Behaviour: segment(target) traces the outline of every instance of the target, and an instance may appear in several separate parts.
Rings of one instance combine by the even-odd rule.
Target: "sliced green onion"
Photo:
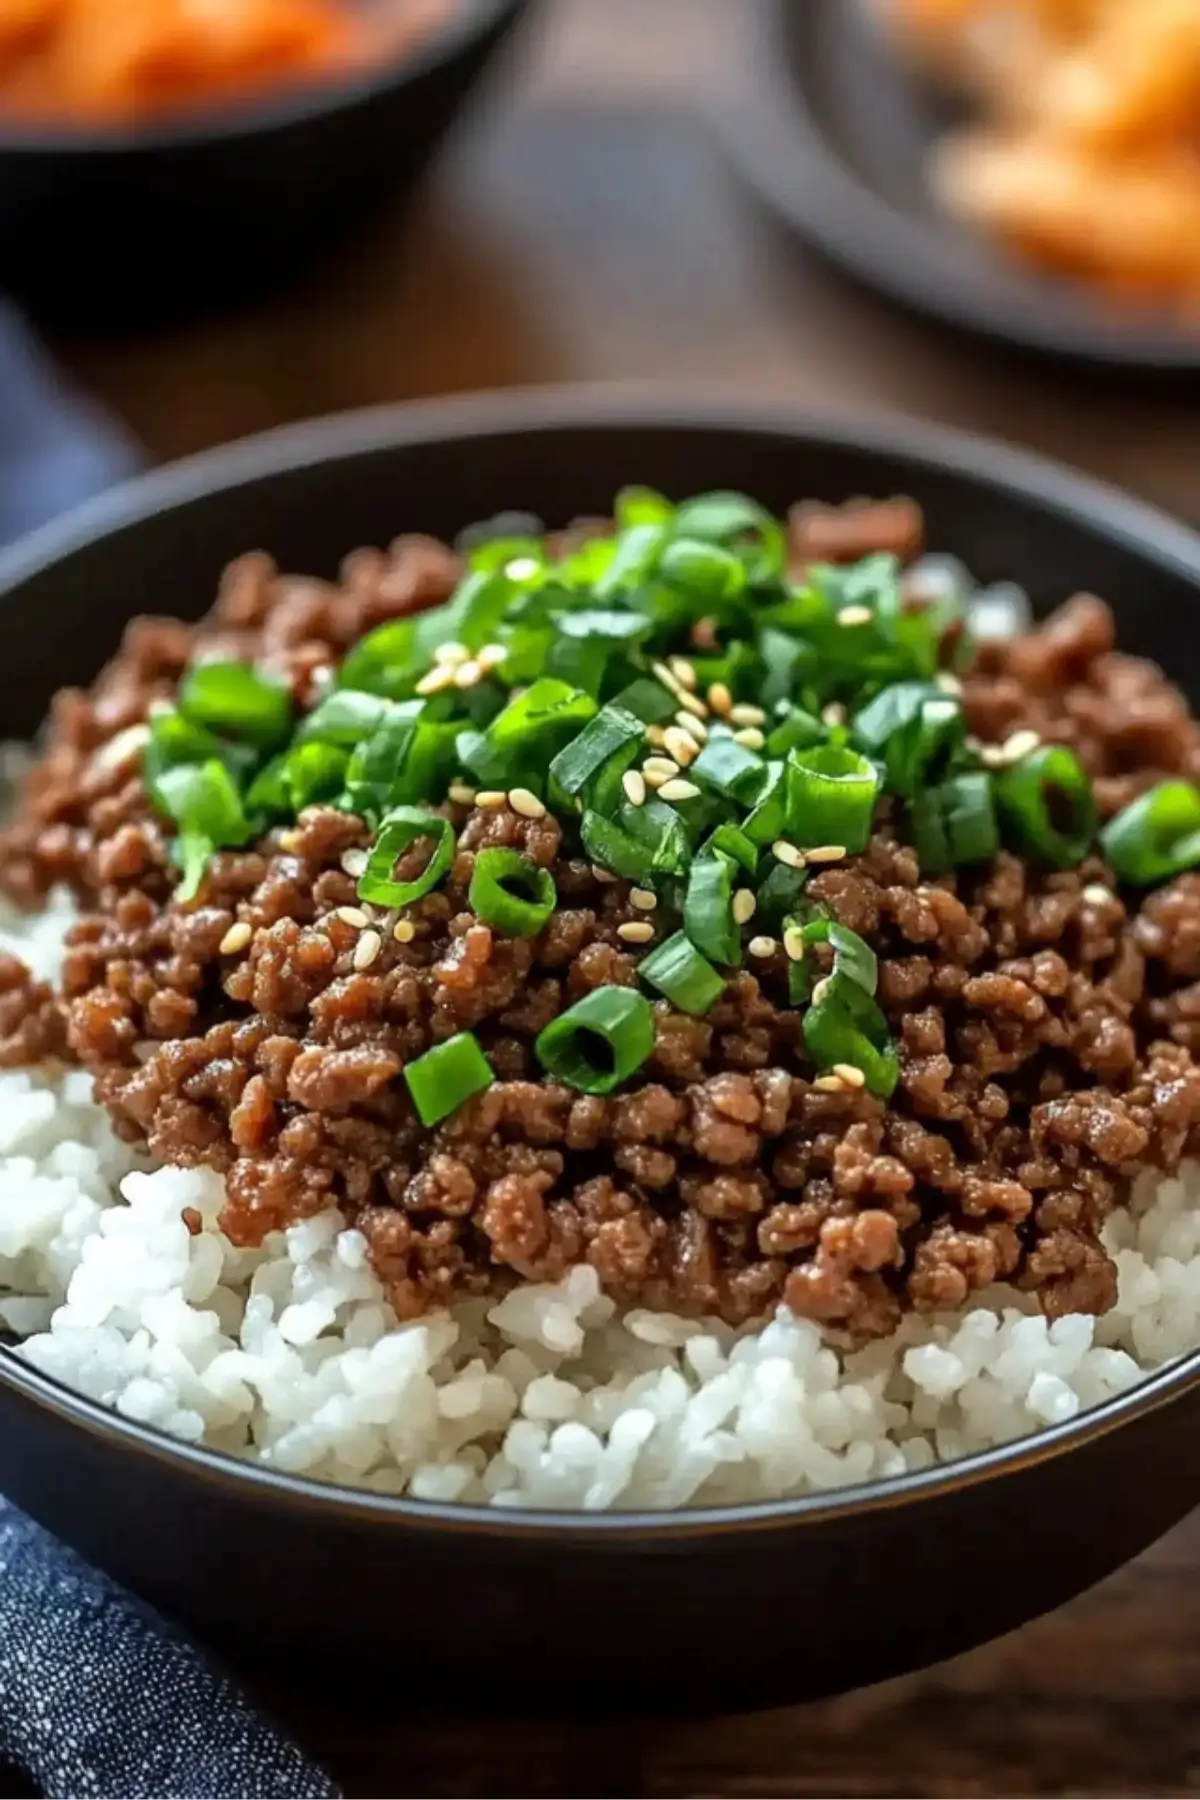
[[[741,932],[732,914],[732,899],[738,879],[738,864],[718,850],[699,855],[693,862],[689,871],[683,914],[687,936],[695,946],[714,962],[730,966],[739,965],[741,958]]]
[[[546,925],[557,905],[557,891],[552,875],[526,856],[513,850],[492,847],[476,853],[469,891],[469,904],[478,918],[510,936],[533,937]]]
[[[248,742],[267,753],[288,740],[293,718],[292,696],[287,686],[258,672],[251,664],[234,661],[213,661],[191,668],[184,677],[179,690],[179,706],[184,715],[194,723]]]
[[[667,526],[659,523],[649,522],[623,530],[617,539],[608,546],[607,565],[591,583],[593,597],[598,602],[610,600],[645,583],[653,574],[668,536]]]
[[[634,681],[616,695],[613,704],[642,720],[646,724],[661,724],[672,719],[679,705],[678,699],[662,684],[648,677],[643,677]]]
[[[668,499],[656,490],[643,486],[631,485],[620,490],[616,496],[614,514],[619,531],[623,533],[632,527],[646,525],[666,526],[670,524],[674,515],[674,506]]]
[[[153,714],[149,723],[150,736],[142,755],[142,770],[148,792],[163,811],[167,809],[158,792],[158,784],[167,769],[217,759],[226,765],[235,781],[245,780],[258,761],[257,752],[250,746],[220,740],[205,728],[189,721],[178,710],[170,709]]]
[[[878,960],[875,952],[861,936],[836,920],[822,918],[807,921],[801,929],[806,947],[816,943],[828,943],[833,950],[835,957],[834,970],[855,982],[869,994],[875,995],[878,977]]]
[[[516,563],[521,571],[517,578],[523,586],[526,578],[522,565],[532,562],[534,569],[529,572],[528,579],[535,579],[550,565],[543,539],[534,536],[508,533],[500,536],[488,537],[471,545],[466,556],[471,569],[488,573],[503,573],[512,581],[511,564]]]
[[[639,976],[662,993],[678,1010],[696,1016],[702,1016],[709,1011],[724,990],[726,982],[682,932],[677,932],[654,949],[638,966]]]
[[[1072,867],[1084,859],[1095,840],[1098,818],[1096,802],[1086,774],[1074,753],[1061,745],[1042,745],[1014,766],[999,773],[994,782],[995,803],[1007,834],[1024,853],[1056,868]]]
[[[874,764],[854,751],[830,744],[790,753],[787,765],[786,820],[788,835],[800,846],[842,845],[851,854],[863,850],[869,840],[880,783]]]
[[[400,806],[388,813],[383,820],[357,888],[359,899],[388,908],[402,907],[419,899],[431,890],[448,870],[455,854],[456,842],[449,821],[416,807]],[[425,869],[411,881],[399,882],[394,879],[395,865],[401,854],[413,844],[426,838],[434,840],[434,848]]]
[[[217,846],[207,837],[188,833],[184,833],[173,840],[171,849],[172,859],[181,872],[181,880],[174,893],[174,898],[178,904],[189,904],[198,894],[211,857]]]
[[[483,733],[461,733],[457,744],[462,765],[489,787],[506,788],[517,782],[539,788],[544,784],[547,769],[555,755],[597,713],[597,701],[583,691],[555,678],[541,677],[505,707]]]
[[[924,874],[939,874],[956,867],[990,860],[1001,846],[989,775],[980,770],[957,775],[914,797],[909,816],[911,834]]]
[[[754,796],[761,788],[765,765],[762,757],[740,744],[730,732],[713,728],[702,750],[688,770],[689,779],[698,779],[732,798]]]
[[[812,1003],[803,1014],[802,1028],[806,1050],[819,1070],[828,1070],[840,1062],[861,1069],[870,1092],[885,1100],[891,1095],[899,1078],[899,1058],[884,1015],[870,993],[844,973],[834,972],[820,998]]]
[[[363,740],[370,738],[390,710],[390,703],[379,695],[342,687],[330,694],[300,722],[296,742],[319,741],[336,744],[353,751]]]
[[[588,1094],[609,1094],[645,1062],[655,1048],[654,1012],[645,997],[633,989],[610,985],[595,989],[554,1020],[541,1032],[535,1043],[536,1056],[548,1072],[570,1086]]]
[[[719,491],[694,498],[680,505],[675,513],[674,532],[675,538],[693,538],[730,549],[744,558],[750,582],[756,584],[779,579],[785,570],[787,557],[786,533],[780,523],[758,503],[739,493]]]
[[[179,829],[175,857],[185,877],[176,897],[181,903],[195,898],[212,850],[222,847],[240,847],[255,835],[255,823],[247,817],[242,800],[224,763],[215,758],[199,764],[183,765],[165,770],[158,780],[152,797]]]
[[[428,1128],[453,1114],[472,1096],[490,1086],[496,1077],[473,1033],[462,1032],[435,1046],[403,1069],[404,1078],[422,1124]]]
[[[761,846],[774,842],[782,835],[786,820],[787,766],[784,761],[771,759],[766,765],[761,788],[749,813],[741,822],[742,833],[755,844]]]
[[[756,872],[759,855],[759,849],[740,827],[729,823],[724,823],[716,827],[704,848],[708,850],[715,851],[733,859],[752,877]]]
[[[349,759],[345,750],[337,746],[314,741],[300,744],[276,757],[262,769],[248,790],[245,803],[247,812],[293,817],[314,803],[334,801],[343,791]]]
[[[641,807],[623,802],[617,816],[617,822],[626,833],[650,852],[650,876],[683,876],[691,859],[691,845],[686,826],[678,808],[651,796]],[[696,805],[694,801],[683,805]]]
[[[799,905],[811,872],[803,868],[795,868],[772,859],[771,865],[757,893],[756,921],[775,929]]]
[[[411,616],[387,622],[366,635],[353,646],[341,665],[338,676],[339,686],[349,690],[372,693],[382,697],[399,698],[410,693],[421,670],[416,648],[416,619]]]
[[[635,838],[619,824],[592,809],[585,809],[580,821],[580,835],[583,848],[591,863],[617,876],[644,885],[650,882],[653,863],[653,849]]]
[[[747,570],[738,557],[717,545],[699,540],[679,537],[664,550],[659,566],[659,577],[676,590],[695,598],[705,607],[719,607],[721,603],[739,597],[747,588]]]
[[[618,765],[614,771],[618,784],[620,777],[635,759],[644,741],[643,721],[614,702],[600,709],[577,736],[562,749],[550,764],[550,776],[566,794],[572,797],[583,792],[615,758]]]
[[[350,760],[346,781],[348,803],[356,810],[383,809],[387,804],[403,767],[425,707],[425,701],[414,699],[388,707],[380,716],[372,732],[358,743]]]
[[[1133,801],[1108,823],[1100,835],[1103,853],[1120,881],[1143,887],[1162,882],[1200,864],[1200,790],[1190,782],[1173,780],[1160,783]]]
[[[759,703],[767,710],[790,699],[815,660],[815,654],[811,646],[795,636],[770,626],[764,626],[758,634],[758,653],[767,673],[758,694]],[[824,735],[818,725],[816,737],[808,741],[819,741]]]

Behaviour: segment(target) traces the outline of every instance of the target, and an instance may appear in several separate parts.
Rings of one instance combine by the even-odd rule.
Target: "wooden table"
[[[726,173],[705,116],[737,64],[748,0],[549,0],[538,27],[407,216],[391,220],[289,298],[238,316],[130,345],[59,343],[58,352],[161,458],[321,411],[453,389],[613,377],[666,380],[826,406],[888,405],[1003,435],[1077,462],[1190,515],[1200,515],[1200,416],[1186,400],[1031,366],[946,338],[852,290],[772,232]],[[325,1698],[316,1672],[309,1693],[276,1696],[281,1713],[356,1795],[1200,1794],[1200,1519],[1093,1594],[1008,1640],[928,1674],[833,1702],[774,1715],[699,1723],[572,1728],[541,1722],[449,1726],[398,1716],[384,1731]]]

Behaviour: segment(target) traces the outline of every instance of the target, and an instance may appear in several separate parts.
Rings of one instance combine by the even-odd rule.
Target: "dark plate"
[[[172,1442],[74,1396],[0,1348],[0,1489],[128,1584],[232,1651],[313,1654],[361,1687],[375,1671],[404,1705],[425,1687],[474,1707],[732,1710],[848,1688],[949,1656],[1060,1604],[1144,1548],[1200,1501],[1200,1353],[1073,1424],[942,1470],[800,1501],[667,1515],[502,1514],[355,1494],[252,1468]],[[6,733],[32,731],[57,685],[89,678],[131,614],[149,607],[199,614],[227,558],[265,544],[290,568],[331,574],[346,549],[415,528],[450,535],[470,521],[519,505],[553,522],[606,508],[618,485],[640,479],[679,495],[718,486],[745,488],[779,509],[799,494],[913,493],[927,509],[933,543],[968,560],[983,578],[1015,577],[1044,609],[1079,584],[1110,596],[1128,646],[1164,660],[1195,697],[1200,695],[1200,635],[1190,628],[1200,589],[1200,538],[1107,489],[999,446],[913,425],[841,426],[776,412],[572,392],[448,401],[391,409],[288,430],[149,476],[0,556],[0,692]]]
[[[349,233],[380,204],[415,184],[486,67],[531,0],[458,0],[446,23],[401,58],[383,62],[349,82],[322,86],[147,130],[82,132],[0,126],[0,283],[56,324],[128,328],[234,303],[281,285]]]
[[[734,164],[766,205],[785,225],[859,280],[907,307],[962,330],[1062,359],[1158,374],[1200,370],[1200,335],[1181,331],[1168,317],[1109,306],[1088,287],[1031,271],[939,212],[927,190],[923,169],[928,150],[952,120],[946,109],[891,53],[859,0],[746,0],[751,40],[741,71],[717,117]]]

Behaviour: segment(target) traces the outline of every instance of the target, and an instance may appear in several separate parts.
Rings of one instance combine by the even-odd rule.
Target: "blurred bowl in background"
[[[281,285],[315,262],[387,200],[414,186],[493,58],[527,9],[531,0],[452,0],[446,20],[394,58],[385,56],[338,79],[254,96],[221,111],[191,112],[148,125],[78,126],[0,118],[0,283],[36,313],[58,324],[128,328],[196,312]]]

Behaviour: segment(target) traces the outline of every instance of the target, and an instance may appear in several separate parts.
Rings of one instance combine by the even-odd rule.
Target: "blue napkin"
[[[0,1499],[0,1763],[49,1800],[103,1796],[107,1800],[209,1800],[337,1796],[338,1790],[280,1731],[257,1715],[232,1682],[164,1621]],[[62,382],[18,315],[0,302],[0,545],[136,472],[139,452],[124,432]]]

